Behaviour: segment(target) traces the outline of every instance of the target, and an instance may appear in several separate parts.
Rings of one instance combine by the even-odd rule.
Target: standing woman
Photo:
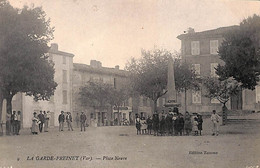
[[[191,117],[188,111],[186,111],[184,118],[184,128],[187,136],[188,135],[189,135],[192,130],[192,126]]]
[[[33,113],[32,122],[32,126],[31,130],[32,134],[38,134],[38,128],[39,130],[38,124],[39,120],[36,114],[36,112]]]

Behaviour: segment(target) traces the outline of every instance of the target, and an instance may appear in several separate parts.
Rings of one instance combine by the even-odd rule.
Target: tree
[[[175,59],[174,65],[175,69],[175,78],[176,90],[179,92],[184,92],[184,109],[186,112],[187,100],[187,90],[199,90],[200,88],[200,83],[199,79],[195,73],[194,69],[191,66],[191,65],[186,62],[181,62],[181,60],[179,59]]]
[[[90,106],[91,107],[98,108],[101,113],[103,109],[109,105],[112,107],[115,106],[118,110],[119,113],[119,107],[122,106],[123,102],[128,99],[128,94],[126,88],[116,89],[111,85],[106,83],[104,83],[101,81],[89,81],[86,86],[81,87],[79,93],[80,97],[79,100],[84,107]]]
[[[108,101],[109,104],[116,109],[117,109],[118,115],[120,111],[120,107],[122,107],[123,106],[125,101],[127,101],[130,96],[129,90],[127,88],[129,87],[123,87],[119,89],[112,88],[108,91],[110,91],[109,97],[110,97]],[[119,119],[119,124],[121,121],[121,117],[123,116],[120,116]]]
[[[41,7],[29,7],[25,6],[21,9],[14,8],[5,0],[0,0],[0,24],[1,22],[0,31],[0,79],[1,91],[3,95],[3,98],[7,100],[7,112],[10,114],[12,110],[12,106],[11,102],[14,95],[19,92],[23,92],[30,96],[34,96],[34,100],[47,100],[54,94],[57,84],[54,80],[54,64],[48,61],[47,53],[49,52],[48,42],[53,39],[53,34],[54,28],[50,26],[50,20],[46,19],[46,15]]]
[[[166,93],[167,79],[167,70],[168,58],[172,56],[172,55],[173,54],[166,50],[155,49],[152,51],[148,51],[142,50],[141,52],[142,56],[141,58],[137,60],[138,59],[133,58],[127,63],[126,68],[130,73],[130,79],[131,85],[134,91],[138,92],[141,95],[145,96],[149,98],[153,101],[153,109],[155,113],[157,110],[157,100]]]
[[[166,50],[162,49],[163,50],[155,49],[152,51],[148,51],[142,50],[142,57],[138,60],[133,58],[126,66],[126,70],[130,71],[130,79],[133,90],[137,92],[141,95],[145,96],[149,98],[153,101],[153,112],[157,111],[157,100],[167,92],[167,84],[168,62],[169,58],[174,56],[173,54]],[[191,68],[189,64],[184,62],[182,64],[181,60],[177,54],[174,61],[174,66],[176,90],[185,92],[189,89],[197,89],[199,85],[198,84],[196,78],[195,72]],[[185,106],[186,108],[186,103]]]
[[[80,97],[79,99],[81,103],[81,105],[86,107],[89,106],[94,107],[94,108],[98,107],[101,112],[106,105],[107,105],[110,98],[110,90],[113,88],[112,85],[98,81],[89,81],[86,86],[81,87],[79,93]]]
[[[207,92],[206,93],[204,96],[209,98],[212,99],[216,99],[223,105],[222,108],[223,115],[222,120],[223,118],[223,124],[226,124],[227,113],[227,109],[226,104],[229,100],[231,96],[237,94],[237,93],[240,89],[241,83],[238,82],[232,78],[231,77],[225,80],[222,80],[222,81],[215,77],[206,77],[203,79],[203,83],[205,87]]]
[[[232,76],[237,81],[242,83],[242,87],[253,90],[257,84],[259,80],[260,70],[260,16],[254,15],[251,17],[249,17],[241,22],[239,27],[228,32],[224,36],[224,40],[219,48],[219,53],[220,57],[225,63],[225,65],[217,67],[217,71],[216,73],[220,76],[220,80],[224,80]]]

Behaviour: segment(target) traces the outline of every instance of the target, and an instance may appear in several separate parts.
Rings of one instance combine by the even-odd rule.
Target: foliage
[[[83,106],[88,106],[99,107],[101,108],[105,106],[110,105],[117,107],[122,106],[124,101],[128,99],[128,93],[126,88],[116,89],[111,85],[110,84],[104,83],[101,81],[89,81],[86,85],[80,88],[80,93],[79,91],[80,97],[80,101]]]
[[[130,73],[130,79],[133,90],[139,93],[139,94],[149,98],[154,101],[154,105],[156,101],[157,103],[158,98],[164,95],[167,92],[165,91],[167,84],[167,68],[168,60],[172,55],[173,54],[166,50],[155,49],[152,51],[147,51],[143,50],[141,51],[142,57],[139,59],[132,58],[131,61],[127,63],[126,68]]]
[[[46,19],[46,15],[41,7],[29,7],[25,6],[21,9],[13,8],[6,0],[2,0],[0,4],[0,24],[1,22],[0,31],[0,70],[1,88],[4,96],[7,100],[8,110],[10,113],[10,104],[13,96],[19,92],[24,92],[28,95],[34,96],[35,100],[48,100],[56,88],[57,84],[54,80],[54,71],[53,64],[49,64],[47,53],[49,50],[48,43],[53,37],[54,28],[50,27],[50,20]]]
[[[241,84],[232,78],[229,78],[225,80],[222,80],[222,81],[217,78],[211,77],[206,77],[203,79],[203,83],[205,87],[207,92],[205,96],[212,99],[214,98],[218,100],[224,105],[225,105],[230,98],[230,96],[237,94],[240,89]]]
[[[126,70],[130,71],[130,75],[131,83],[133,90],[146,97],[150,98],[154,103],[154,111],[156,111],[156,104],[157,100],[167,92],[166,88],[167,88],[168,61],[170,57],[174,57],[172,53],[166,50],[155,49],[152,51],[148,51],[142,50],[142,57],[139,59],[132,58],[130,62],[128,62],[126,66]],[[197,82],[195,73],[190,67],[189,63],[181,63],[181,61],[177,56],[175,57],[174,66],[176,90],[181,91],[187,90],[193,88],[198,88],[199,86]]]
[[[101,107],[107,105],[108,101],[110,98],[110,90],[113,88],[112,85],[98,81],[89,81],[86,86],[81,87],[79,92],[80,96],[79,100],[83,106],[92,106]]]
[[[219,65],[216,72],[220,77],[221,80],[228,79],[226,78],[232,77],[239,82],[241,82],[243,88],[251,89],[253,90],[257,84],[259,80],[260,70],[260,16],[254,15],[251,17],[249,17],[241,22],[239,27],[236,29],[234,29],[224,35],[224,40],[219,48],[219,53],[220,57],[226,64],[222,66]]]
[[[181,62],[181,60],[179,59],[175,59],[174,65],[175,69],[175,78],[176,90],[180,91],[178,92],[183,92],[189,90],[189,89],[198,90],[200,89],[200,84],[199,86],[200,81],[196,74],[195,73],[194,69],[191,66],[191,65],[186,62]]]

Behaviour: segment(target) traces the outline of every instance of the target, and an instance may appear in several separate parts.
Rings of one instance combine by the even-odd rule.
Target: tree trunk
[[[0,89],[0,123],[2,120],[2,112],[3,100],[4,100],[3,95]]]
[[[226,125],[227,123],[227,108],[225,103],[224,102],[222,109],[222,125]]]
[[[184,105],[184,112],[188,111],[187,110],[187,89],[185,87],[184,94],[185,92],[184,96],[185,100]]]
[[[11,121],[12,107],[12,97],[14,96],[10,95],[6,95],[8,96],[4,96],[6,97],[7,105],[6,104],[7,108],[6,121],[6,135],[10,135],[11,133],[12,126],[11,125]]]

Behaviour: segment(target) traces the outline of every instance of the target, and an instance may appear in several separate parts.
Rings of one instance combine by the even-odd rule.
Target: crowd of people
[[[175,135],[176,136],[188,135],[200,136],[202,135],[203,123],[203,119],[201,114],[197,113],[194,113],[190,114],[187,110],[184,115],[180,113],[179,113],[177,108],[176,107],[173,111],[166,114],[162,113],[159,117],[159,113],[155,113],[152,117],[150,115],[146,120],[144,116],[140,117],[137,113],[136,115],[135,124],[136,122],[137,135],[140,134],[147,134],[151,135],[153,131],[153,136],[157,136],[159,135],[164,136],[168,135],[169,136]],[[213,124],[212,129],[212,135],[218,135],[218,125],[220,118],[214,109],[213,112],[211,116],[211,120]]]
[[[39,113],[38,116],[36,112],[33,113],[32,124],[31,130],[32,134],[38,134],[38,132],[42,132],[44,128],[44,132],[48,132],[48,130],[50,118],[51,117],[49,111],[47,113],[44,111]],[[63,131],[64,129],[64,124],[66,121],[67,125],[68,131],[72,131],[74,130],[72,124],[72,116],[70,112],[67,112],[66,117],[64,111],[61,111],[61,112],[58,118],[59,126],[59,131]],[[85,131],[86,129],[86,124],[87,118],[84,112],[81,112],[83,113],[79,116],[78,112],[75,119],[76,121],[77,127],[79,127],[79,123],[80,123],[81,131]]]
[[[19,134],[21,127],[21,111],[15,112],[17,111],[13,111],[10,118],[10,124],[9,131],[9,135],[19,135],[20,133]]]
[[[40,111],[39,115],[38,113],[38,116],[36,112],[33,113],[32,121],[32,125],[31,130],[32,134],[38,134],[38,132],[42,132],[44,129],[44,132],[48,132],[49,124],[49,123],[51,116],[49,111],[45,112],[47,111]]]

